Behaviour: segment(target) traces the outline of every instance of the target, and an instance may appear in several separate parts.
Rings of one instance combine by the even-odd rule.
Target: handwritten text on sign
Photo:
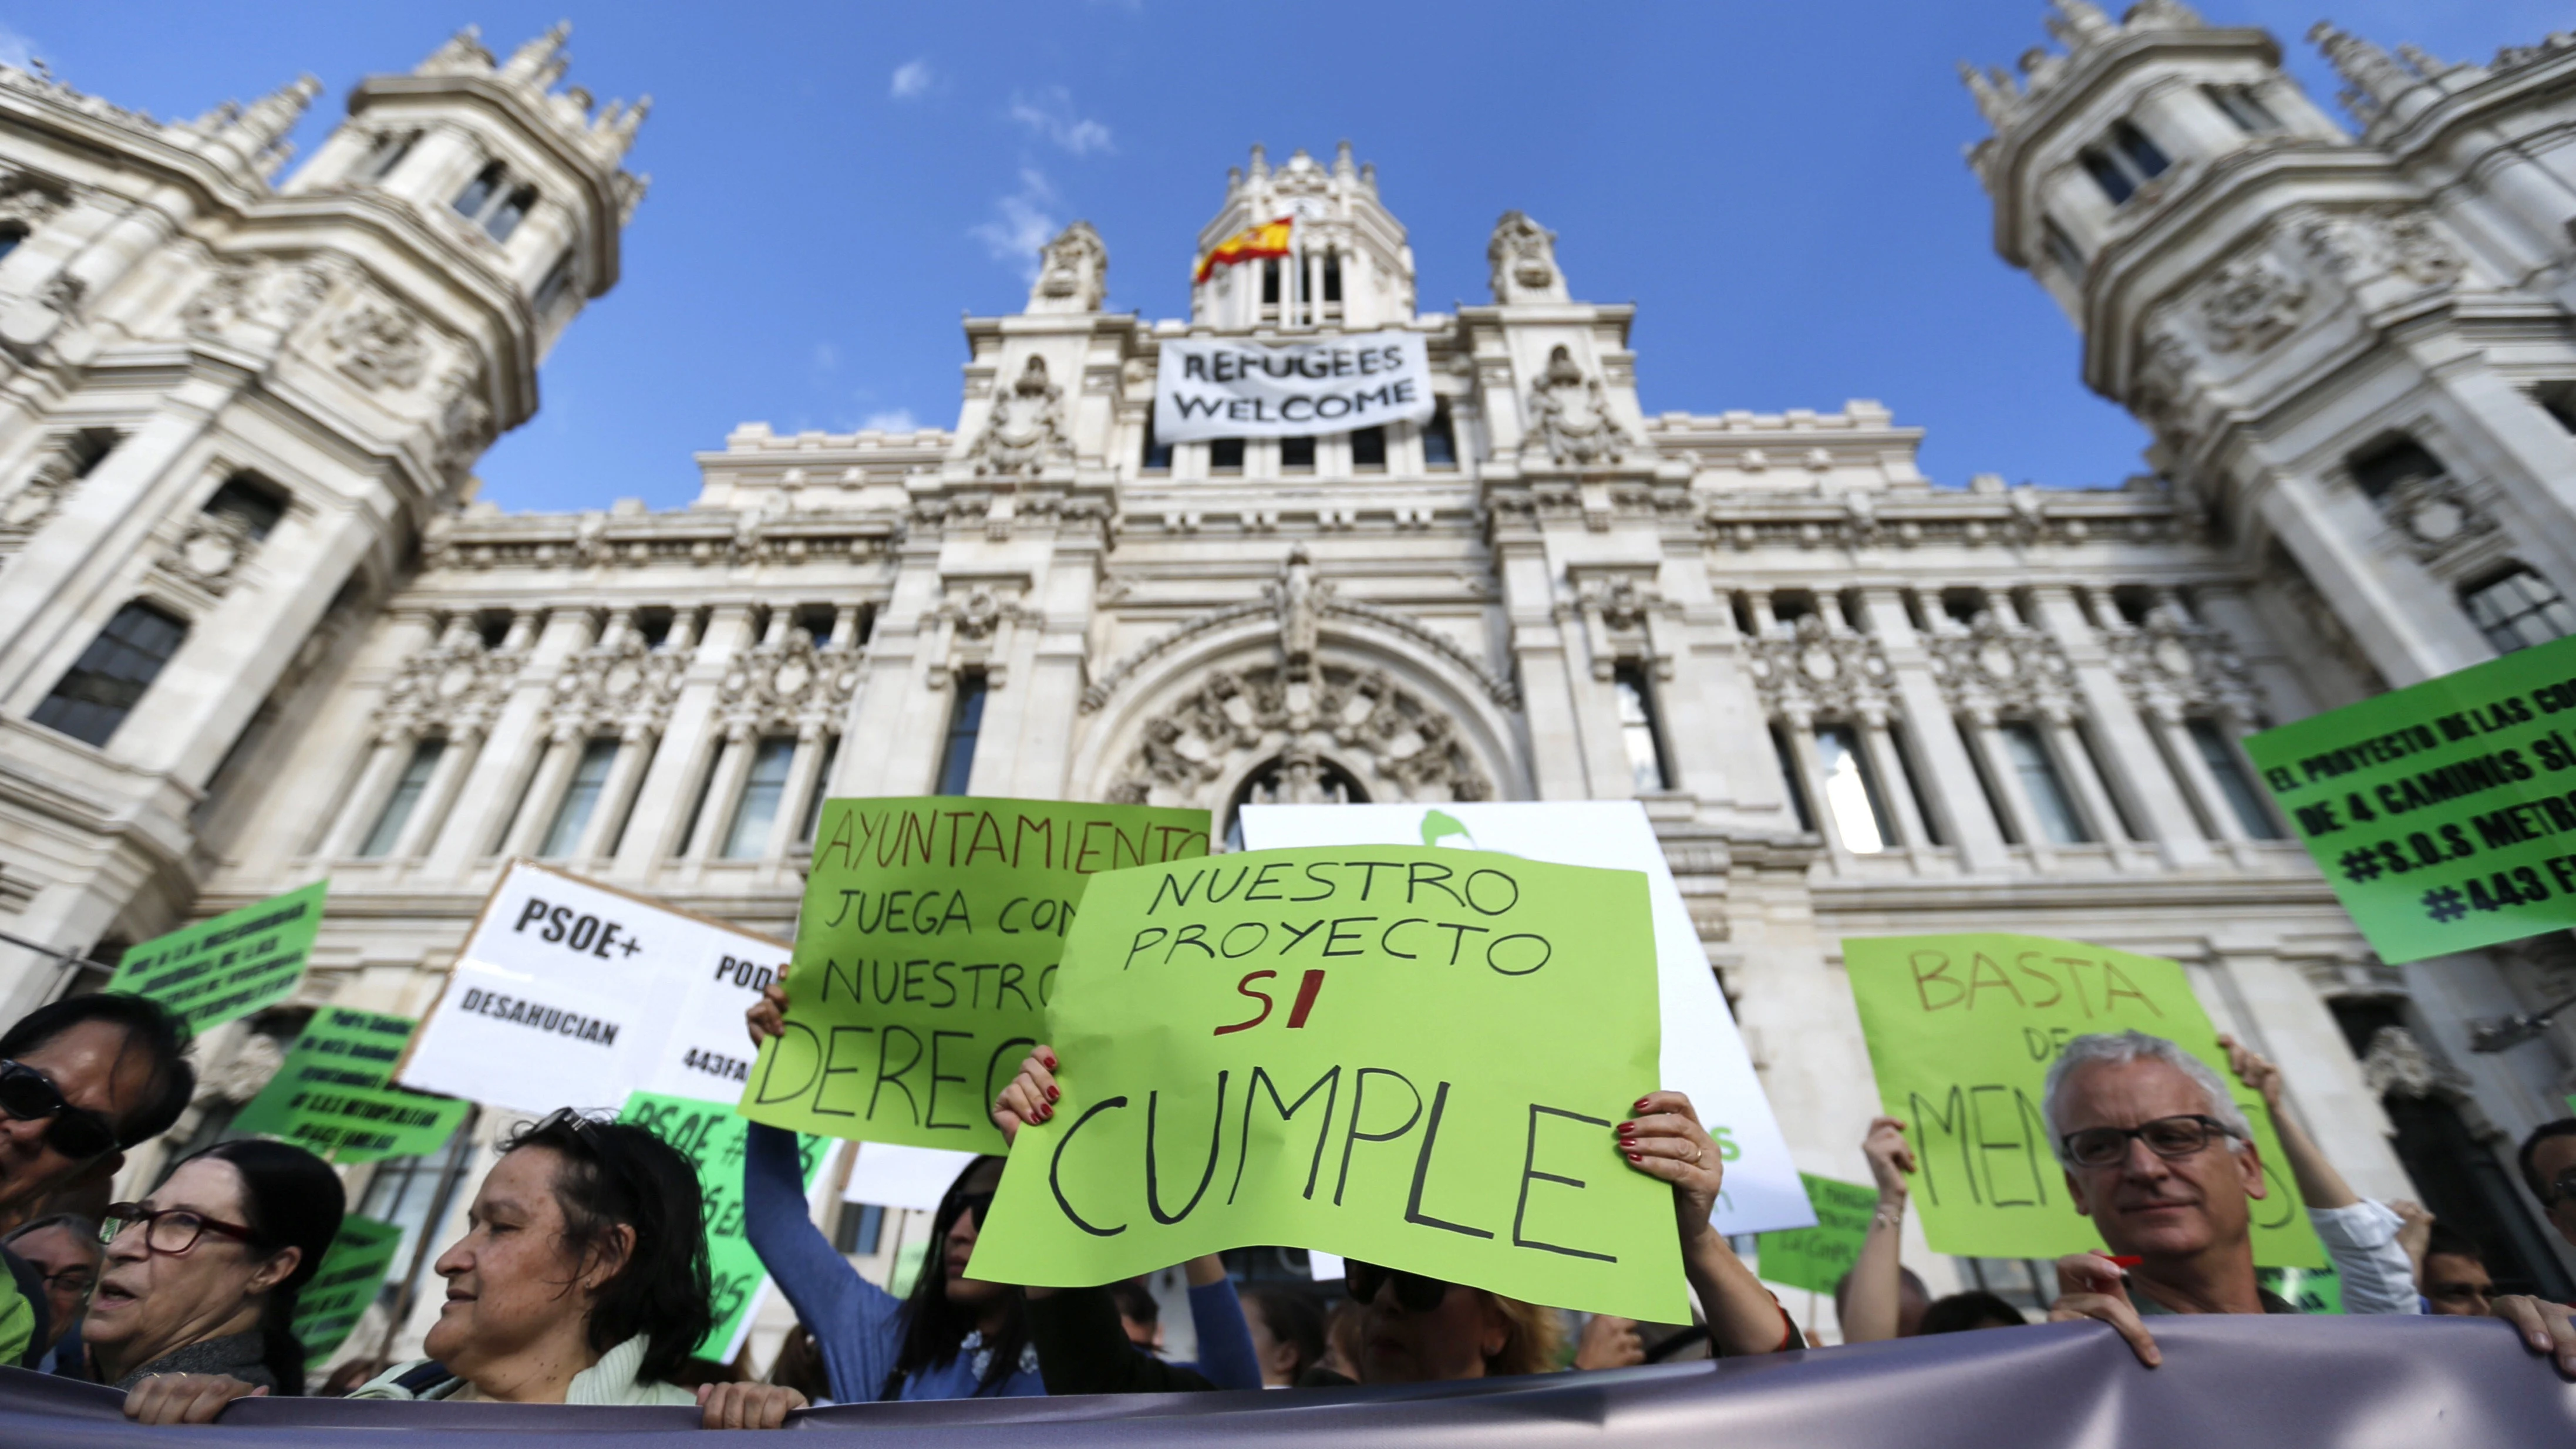
[[[1005,1149],[987,1106],[1039,1035],[1065,943],[1089,881],[1100,873],[1206,854],[1209,816],[1205,811],[1061,802],[931,797],[830,801],[824,808],[788,983],[792,999],[784,1037],[764,1044],[739,1106],[752,1120],[843,1138],[999,1154]]]
[[[1617,1153],[1612,1129],[1657,1075],[1656,971],[1644,877],[1453,849],[1368,847],[1257,851],[1106,875],[1091,883],[1047,1018],[1063,1063],[1055,1118],[1021,1132],[972,1272],[994,1282],[1093,1285],[1226,1248],[1262,1242],[1309,1247],[1551,1304],[1673,1322],[1686,1314],[1670,1190],[1631,1169]]]
[[[2545,644],[2251,737],[2244,744],[2267,786],[2360,928],[2386,962],[2404,963],[2576,925],[2576,636]]]
[[[2176,962],[2063,940],[2000,933],[1845,939],[1846,964],[1885,1112],[1905,1122],[1921,1168],[1912,1187],[1932,1249],[1962,1256],[2041,1258],[2098,1249],[2102,1238],[2071,1203],[2044,1117],[2043,1086],[2048,1068],[2075,1035],[2136,1030],[2172,1041],[2232,1081],[2212,1026]],[[2231,1088],[2253,1126],[2267,1181],[2267,1197],[2252,1204],[2256,1261],[2276,1267],[2323,1266],[2327,1258],[2304,1216],[2259,1094]]]

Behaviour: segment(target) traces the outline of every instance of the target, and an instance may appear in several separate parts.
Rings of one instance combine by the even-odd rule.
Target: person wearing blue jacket
[[[744,1166],[745,1230],[751,1244],[818,1345],[834,1401],[849,1402],[1262,1387],[1248,1329],[1230,1283],[1214,1256],[1189,1264],[1189,1295],[1201,1353],[1195,1370],[1162,1361],[1128,1344],[1107,1289],[1030,1290],[968,1278],[964,1272],[1003,1171],[1004,1158],[980,1156],[958,1176],[934,1213],[931,1244],[912,1291],[900,1299],[861,1277],[810,1220],[794,1134],[755,1122],[749,1129]],[[774,984],[747,1016],[753,1043],[781,1034],[788,996]]]

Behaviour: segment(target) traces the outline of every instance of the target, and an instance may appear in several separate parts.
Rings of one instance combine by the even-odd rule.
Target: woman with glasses
[[[321,1159],[300,1148],[261,1139],[222,1143],[184,1160],[149,1199],[111,1205],[102,1222],[105,1258],[81,1330],[92,1378],[127,1391],[127,1415],[149,1424],[207,1422],[235,1396],[303,1393],[305,1352],[292,1329],[299,1289],[317,1272],[343,1216],[344,1196],[338,1177]]]
[[[1561,1331],[1557,1311],[1461,1284],[1346,1259],[1346,1289],[1363,1306],[1358,1377],[1365,1383],[1425,1382],[1536,1372],[1555,1366]],[[1635,1100],[1629,1119],[1613,1128],[1613,1146],[1632,1168],[1670,1185],[1685,1274],[1707,1313],[1713,1350],[1720,1356],[1759,1354],[1804,1346],[1787,1313],[1709,1222],[1722,1184],[1722,1158],[1685,1094],[1657,1091]],[[1010,1133],[1021,1124],[1048,1121],[1060,1105],[1057,1056],[1049,1046],[1036,1047],[994,1105],[994,1118]],[[1348,1381],[1337,1374],[1309,1373],[1307,1386]]]
[[[671,1380],[714,1326],[703,1202],[695,1168],[680,1152],[643,1126],[593,1120],[564,1108],[506,1138],[468,1213],[468,1232],[433,1265],[446,1284],[445,1304],[423,1343],[430,1358],[396,1366],[358,1389],[351,1398],[540,1404],[700,1406],[707,1428],[775,1428],[806,1400],[792,1389],[755,1383],[714,1383],[692,1391]]]

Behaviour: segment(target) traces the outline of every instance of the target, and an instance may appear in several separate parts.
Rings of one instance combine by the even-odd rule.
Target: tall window
[[[1244,470],[1245,440],[1241,438],[1218,438],[1210,441],[1210,470],[1212,474],[1239,475]]]
[[[967,795],[988,687],[986,675],[980,669],[959,674],[954,683],[956,695],[950,724],[944,743],[935,793],[943,795]]]
[[[2194,746],[2246,834],[2255,839],[2280,839],[2279,827],[2241,763],[2236,751],[2216,721],[2197,717],[2186,724]]]
[[[4,258],[16,249],[26,238],[28,231],[24,225],[13,223],[0,227],[0,258]]]
[[[2440,461],[2412,439],[2401,437],[2370,451],[2353,455],[2347,463],[2356,484],[2370,499],[2380,500],[2407,484],[2441,479],[2447,471]]]
[[[2027,722],[2010,722],[1999,728],[2008,762],[2021,784],[2042,834],[2054,844],[2082,844],[2092,839],[2037,727]]]
[[[621,742],[612,736],[587,740],[538,849],[539,858],[560,859],[572,854],[598,805]]]
[[[540,318],[551,317],[571,291],[575,275],[574,257],[568,249],[551,267],[532,296],[532,308]]]
[[[1384,471],[1386,464],[1386,433],[1383,425],[1356,430],[1350,434],[1352,459],[1355,470],[1364,472]]]
[[[264,541],[284,515],[287,507],[285,497],[271,485],[248,474],[236,474],[224,482],[208,500],[203,509],[206,514],[237,519],[253,541]]]
[[[421,1289],[408,1278],[422,1235],[439,1229],[472,1156],[472,1138],[478,1109],[470,1108],[463,1122],[447,1143],[434,1153],[388,1159],[376,1165],[359,1202],[351,1209],[355,1214],[397,1226],[402,1232],[382,1292],[388,1310],[409,1290],[415,1298]],[[432,1260],[424,1257],[421,1266],[426,1270]]]
[[[1280,457],[1282,471],[1288,473],[1313,473],[1316,463],[1316,442],[1313,436],[1285,437],[1280,440]]]
[[[1650,683],[1641,664],[1623,663],[1616,665],[1612,682],[1624,748],[1631,768],[1633,787],[1640,792],[1656,792],[1671,789],[1671,780]]]
[[[418,130],[388,133],[378,138],[376,147],[360,168],[360,179],[379,183],[388,178],[407,156],[419,138]]]
[[[1340,259],[1338,251],[1326,251],[1322,264],[1322,300],[1327,304],[1343,302],[1343,283]]]
[[[2200,88],[2214,105],[2243,131],[2249,134],[2273,134],[2285,129],[2280,121],[2260,99],[2255,87],[2242,84],[2227,85],[2207,84]]]
[[[2107,145],[2085,149],[2078,160],[2115,205],[2126,202],[2142,185],[2164,173],[2171,164],[2160,148],[2131,122],[2115,122],[2106,138]]]
[[[2058,223],[2052,218],[2042,217],[2043,246],[2052,263],[2072,281],[2081,283],[2087,275],[2087,264],[2081,251]]]
[[[1847,726],[1825,726],[1816,731],[1823,799],[1840,840],[1853,853],[1878,853],[1887,849],[1891,838],[1877,785],[1855,730]]]
[[[459,215],[478,220],[490,206],[506,181],[506,168],[498,160],[486,164],[453,200],[452,207]]]
[[[2497,653],[2504,654],[2576,633],[2576,613],[2555,586],[2528,568],[2517,565],[2508,571],[2462,591],[2462,604]]]
[[[1261,300],[1265,306],[1275,306],[1281,302],[1281,266],[1278,258],[1269,258],[1262,261]]]
[[[188,623],[157,606],[139,600],[124,604],[32,714],[32,721],[98,747],[106,744],[187,637]]]
[[[1424,463],[1431,468],[1453,468],[1458,464],[1454,425],[1448,401],[1444,398],[1436,401],[1433,417],[1424,426],[1422,436]]]
[[[424,795],[446,746],[444,739],[432,738],[419,740],[357,853],[361,858],[381,858],[391,853]]]
[[[822,756],[802,813],[797,840],[799,845],[810,846],[814,839],[819,817],[819,811],[827,796],[831,774],[837,758],[840,737],[836,734],[827,737],[824,743]]]
[[[775,736],[760,739],[741,793],[736,803],[720,853],[726,859],[757,859],[765,850],[781,807],[797,744],[793,737]]]
[[[533,208],[538,194],[533,187],[522,185],[512,190],[483,220],[484,228],[495,242],[506,242]]]
[[[1793,749],[1783,728],[1775,724],[1770,732],[1787,799],[1801,831],[1814,831],[1815,822]]]
[[[1144,423],[1140,463],[1141,470],[1150,473],[1168,472],[1172,464],[1172,446],[1157,437],[1152,409],[1149,404]]]

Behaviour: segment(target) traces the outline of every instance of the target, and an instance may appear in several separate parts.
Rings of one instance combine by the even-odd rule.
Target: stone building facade
[[[1844,935],[1995,929],[2075,936],[2184,961],[2214,1019],[2285,1063],[2296,1109],[2362,1192],[2423,1199],[2484,1238],[2500,1269],[2564,1294],[2570,1265],[2510,1172],[2512,1143],[2563,1108],[2576,1035],[2475,1053],[2470,1025],[2565,995],[2576,961],[2557,938],[2396,969],[2378,962],[2252,782],[2243,735],[2576,629],[2575,469],[2576,46],[2561,36],[2476,68],[2324,34],[2365,130],[2348,135],[2279,71],[2275,41],[2148,0],[2122,20],[2061,0],[2051,49],[1967,79],[1995,132],[1973,150],[2005,258],[2030,270],[2078,323],[2085,379],[2156,429],[2151,472],[2109,489],[1934,485],[1887,408],[1644,413],[1627,306],[1579,301],[1549,229],[1510,211],[1490,238],[1491,303],[1421,312],[1406,234],[1349,148],[1235,169],[1199,245],[1298,209],[1299,255],[1216,270],[1177,320],[1106,312],[1108,246],[1079,222],[1048,245],[1024,311],[973,319],[955,427],[788,435],[748,422],[707,453],[692,507],[514,515],[470,500],[473,457],[535,408],[534,363],[574,311],[615,283],[619,228],[643,190],[617,163],[642,113],[562,88],[559,32],[498,61],[467,32],[410,74],[362,83],[328,145],[280,186],[276,140],[314,85],[183,125],[156,122],[0,69],[0,552],[0,931],[90,955],[327,875],[332,904],[301,1000],[421,1013],[503,862],[523,855],[788,936],[821,797],[954,791],[1208,806],[1270,801],[1638,798],[1655,824],[1800,1165],[1850,1179],[1875,1098],[1839,958]],[[1310,439],[1157,443],[1149,419],[1160,339],[1387,328],[1421,333],[1439,383],[1433,421]],[[359,1170],[358,1202],[447,1238],[498,1122],[488,1112],[443,1155]],[[289,1011],[217,1032],[207,1095],[182,1131],[210,1140],[294,1028]],[[0,994],[13,1012],[94,975],[0,947]],[[2034,1293],[2023,1265],[1934,1259],[1914,1244],[1925,1277]]]

